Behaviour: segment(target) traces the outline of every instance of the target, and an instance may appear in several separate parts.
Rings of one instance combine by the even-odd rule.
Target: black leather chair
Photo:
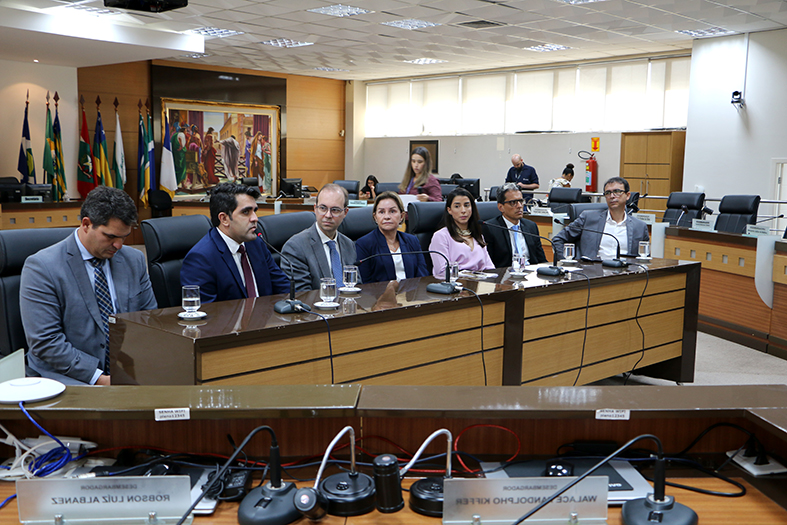
[[[246,186],[257,187],[259,187],[259,179],[256,177],[244,177],[241,179],[241,183]]]
[[[25,260],[31,255],[66,238],[69,234],[73,234],[75,229],[69,228],[37,228],[0,231],[0,356],[6,356],[21,348],[28,349],[20,316],[19,297],[20,276]]]
[[[498,207],[496,201],[488,201],[484,202],[477,202],[476,205],[478,210],[479,216],[480,221],[487,221],[497,217],[501,215],[501,212]]]
[[[395,192],[393,193],[398,193],[399,187],[400,182],[382,182],[378,183],[376,192],[378,195],[383,192],[388,191]]]
[[[572,222],[581,215],[582,212],[589,210],[605,210],[609,208],[606,203],[602,202],[600,203],[573,203],[568,205],[567,211],[569,218],[569,222]]]
[[[407,231],[417,237],[421,246],[422,250],[428,250],[434,232],[439,229],[445,207],[444,202],[411,202],[408,207],[408,227]],[[426,253],[425,257],[427,265],[428,271],[432,271],[431,257]]]
[[[553,213],[567,213],[569,204],[585,202],[588,200],[583,198],[582,193],[582,188],[569,188],[557,187],[551,189],[549,193],[549,206]]]
[[[349,195],[349,198],[355,200],[358,198],[358,194],[360,189],[360,181],[352,180],[334,180],[333,183],[346,189]]]
[[[148,200],[151,210],[153,218],[168,217],[172,215],[172,211],[173,205],[171,196],[165,190],[148,190]]]
[[[674,192],[669,195],[667,202],[667,208],[660,222],[667,222],[672,226],[687,227],[691,227],[693,219],[702,218],[702,210],[704,206],[705,197],[705,193],[683,192]],[[685,214],[682,208],[686,207]],[[677,219],[680,218],[679,224]]]
[[[153,218],[142,221],[141,226],[147,255],[149,276],[159,309],[180,305],[182,297],[180,278],[180,272],[183,260],[188,252],[212,227],[210,219],[203,215],[188,215],[184,216]]]
[[[488,200],[491,201],[496,201],[497,199],[497,194],[500,188],[500,186],[493,186],[491,187],[490,187]]]
[[[639,212],[639,206],[640,192],[630,192],[630,195],[627,201],[626,208],[626,212],[630,214]]]
[[[458,188],[459,186],[455,184],[441,184],[441,191],[443,200],[445,200],[450,193]]]
[[[377,228],[373,218],[373,206],[365,206],[367,207],[350,208],[346,216],[340,225],[338,231],[355,241]]]
[[[743,234],[747,224],[755,224],[757,217],[760,200],[760,195],[728,195],[723,197],[720,203],[715,227],[716,231]]]
[[[306,211],[298,212],[269,215],[260,217],[258,221],[257,232],[262,234],[264,239],[277,250],[280,252],[284,245],[289,238],[314,224],[316,220],[314,212]],[[273,250],[270,250],[273,258],[276,263],[280,265],[280,254]]]

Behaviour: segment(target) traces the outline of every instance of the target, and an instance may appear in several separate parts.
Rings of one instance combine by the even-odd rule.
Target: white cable
[[[330,454],[338,441],[349,431],[350,432],[351,448],[351,472],[355,473],[355,434],[352,426],[346,426],[333,438],[326,450],[318,471],[314,484],[314,489],[318,488],[319,482]]]
[[[434,438],[441,434],[447,436],[447,441],[446,478],[451,478],[451,451],[452,435],[450,431],[446,429],[441,429],[432,433],[422,444],[413,457],[400,471],[399,476],[403,477],[410,468],[417,462],[425,448],[429,445]]]

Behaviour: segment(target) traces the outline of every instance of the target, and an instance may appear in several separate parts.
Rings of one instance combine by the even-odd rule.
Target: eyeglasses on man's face
[[[514,199],[516,200],[512,200],[504,201],[504,204],[516,207],[517,206],[522,206],[524,203],[524,199]]]
[[[616,189],[612,190],[608,190],[604,191],[604,196],[607,197],[614,194],[616,196],[620,196],[626,193],[627,192],[623,189]]]
[[[324,215],[329,212],[332,216],[336,217],[341,215],[344,212],[345,208],[333,207],[329,208],[326,206],[321,204],[316,206],[317,211],[322,215]]]

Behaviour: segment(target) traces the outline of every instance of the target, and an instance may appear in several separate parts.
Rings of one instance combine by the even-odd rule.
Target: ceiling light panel
[[[706,29],[686,30],[680,30],[675,32],[695,38],[702,38],[726,35],[734,34],[734,31],[729,30],[719,27],[714,27]]]
[[[195,34],[199,34],[206,37],[221,38],[232,36],[240,35],[244,34],[243,32],[215,27],[203,27],[195,29],[188,32]]]
[[[536,52],[548,52],[566,50],[571,48],[566,46],[553,44],[540,44],[542,45],[528,47],[523,49]]]
[[[257,42],[260,44],[274,47],[285,48],[291,48],[307,46],[314,45],[314,42],[309,42],[297,41],[285,38],[281,38],[277,39],[272,39],[272,40]]]
[[[371,11],[356,7],[339,4],[307,10],[310,12],[338,17],[346,17],[370,13]]]
[[[607,0],[553,0],[562,3],[573,5],[578,5],[591,3],[602,2]]]
[[[438,26],[439,24],[416,19],[404,19],[400,20],[396,20],[382,23],[384,25],[404,29],[411,30],[415,30]]]
[[[428,58],[420,58],[418,59],[410,60],[406,60],[403,62],[419,65],[428,65],[448,62],[443,60]]]

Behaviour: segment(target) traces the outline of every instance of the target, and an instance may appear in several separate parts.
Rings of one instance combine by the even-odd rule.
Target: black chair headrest
[[[582,212],[589,210],[605,210],[609,208],[606,203],[601,202],[599,203],[572,203],[567,206],[567,211],[570,221],[573,221],[580,216]]]
[[[155,218],[142,221],[141,226],[149,263],[155,263],[163,260],[182,259],[195,244],[213,227],[209,218],[203,215],[187,215],[182,216]]]
[[[549,202],[551,203],[555,202],[566,203],[576,203],[581,202],[582,194],[582,188],[567,188],[557,187],[551,189],[549,195]]]
[[[20,274],[26,258],[42,249],[52,245],[64,239],[70,234],[74,233],[75,228],[66,227],[64,228],[38,228],[11,230],[0,230],[0,277]]]
[[[675,208],[680,209],[684,205],[689,209],[700,210],[704,207],[705,193],[683,192],[674,192],[669,195],[667,202],[667,208]]]
[[[479,216],[480,221],[487,221],[495,218],[501,215],[501,212],[498,207],[498,203],[495,201],[488,201],[484,202],[477,202],[476,205],[478,210]]]
[[[760,199],[760,195],[727,195],[722,198],[719,208],[719,213],[744,214],[756,214],[758,210]]]
[[[172,199],[170,195],[166,191],[162,190],[154,190],[152,189],[148,191],[148,196],[150,207],[156,210],[160,210],[164,211],[172,208]]]
[[[373,218],[373,206],[365,206],[367,207],[352,208],[350,209],[337,230],[354,241],[365,235],[376,228],[377,226]]]
[[[408,207],[408,233],[414,234],[421,233],[434,232],[439,229],[439,225],[442,219],[445,207],[445,203],[441,202],[411,202]]]

